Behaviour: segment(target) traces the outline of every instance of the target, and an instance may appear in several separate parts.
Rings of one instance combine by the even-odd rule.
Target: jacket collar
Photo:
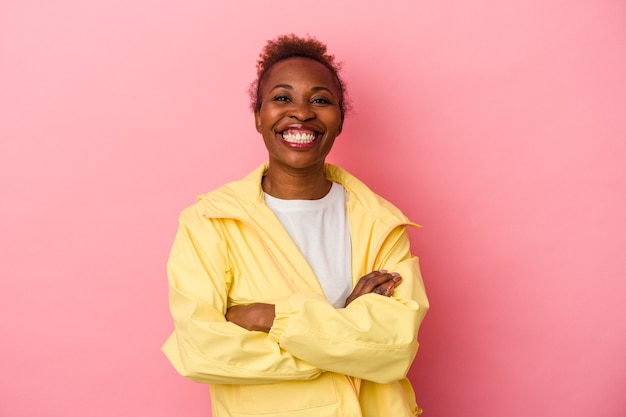
[[[233,218],[243,220],[252,217],[253,213],[257,215],[268,209],[264,201],[264,194],[261,186],[262,178],[269,167],[268,163],[264,163],[242,179],[224,185],[211,192],[198,196],[198,201],[202,206],[203,216],[211,218]],[[417,226],[406,218],[396,207],[373,192],[362,182],[343,169],[333,164],[325,164],[325,174],[328,179],[343,185],[347,192],[349,205],[354,209],[364,209],[371,215],[387,223],[403,223],[408,225]]]

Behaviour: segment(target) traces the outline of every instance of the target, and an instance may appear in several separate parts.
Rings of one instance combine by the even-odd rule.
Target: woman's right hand
[[[275,316],[275,308],[274,304],[256,303],[245,305],[237,305],[233,306],[228,309],[225,317],[227,321],[237,324],[239,326],[251,331],[260,331],[268,333],[273,323]]]
[[[402,277],[396,272],[391,273],[385,270],[381,270],[377,271],[374,271],[360,278],[351,294],[346,298],[345,306],[347,306],[358,297],[365,294],[373,293],[389,297],[392,293],[395,287],[401,283]]]

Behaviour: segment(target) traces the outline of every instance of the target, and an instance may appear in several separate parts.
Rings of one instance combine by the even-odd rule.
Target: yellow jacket
[[[417,415],[420,411],[406,375],[418,348],[416,333],[429,306],[416,257],[410,254],[406,226],[415,226],[395,207],[368,189],[362,182],[336,166],[326,165],[327,178],[344,186],[348,193],[347,210],[351,233],[353,285],[362,276],[374,270],[384,269],[401,274],[403,280],[390,297],[369,293],[356,299],[347,308],[335,309],[325,300],[322,289],[313,272],[274,214],[264,203],[261,180],[268,165],[263,165],[244,178],[202,196],[181,214],[179,228],[168,263],[171,308],[175,329],[162,349],[178,372],[191,380],[209,384],[214,417],[242,416],[327,417],[400,417]],[[246,330],[224,319],[229,306],[254,302],[275,304],[276,316],[269,334]]]

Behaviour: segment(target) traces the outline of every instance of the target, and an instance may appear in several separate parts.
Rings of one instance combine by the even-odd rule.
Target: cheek
[[[339,112],[328,115],[326,123],[329,129],[331,129],[335,131],[337,135],[341,132],[342,128],[342,125],[341,116]]]
[[[280,110],[275,108],[270,105],[264,105],[258,113],[258,116],[256,116],[256,120],[257,126],[264,130],[272,128],[275,123],[280,119]]]
[[[256,124],[257,130],[261,133],[268,128],[269,125],[266,113],[261,113],[256,119]]]

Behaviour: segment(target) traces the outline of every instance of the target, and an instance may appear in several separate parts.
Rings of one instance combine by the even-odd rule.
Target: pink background
[[[240,177],[266,159],[248,107],[247,87],[254,77],[254,61],[266,39],[285,32],[310,33],[324,40],[342,61],[354,107],[330,161],[343,165],[425,227],[411,236],[421,260],[432,306],[421,333],[422,347],[410,374],[426,417],[623,416],[626,412],[626,255],[626,3],[620,0],[432,1],[358,1],[320,0],[316,2],[100,1],[56,1],[4,0],[0,5],[0,255],[0,415],[10,417],[57,416],[209,416],[210,403],[206,387],[179,378],[159,350],[171,329],[164,267],[180,211],[193,202],[195,195]]]

